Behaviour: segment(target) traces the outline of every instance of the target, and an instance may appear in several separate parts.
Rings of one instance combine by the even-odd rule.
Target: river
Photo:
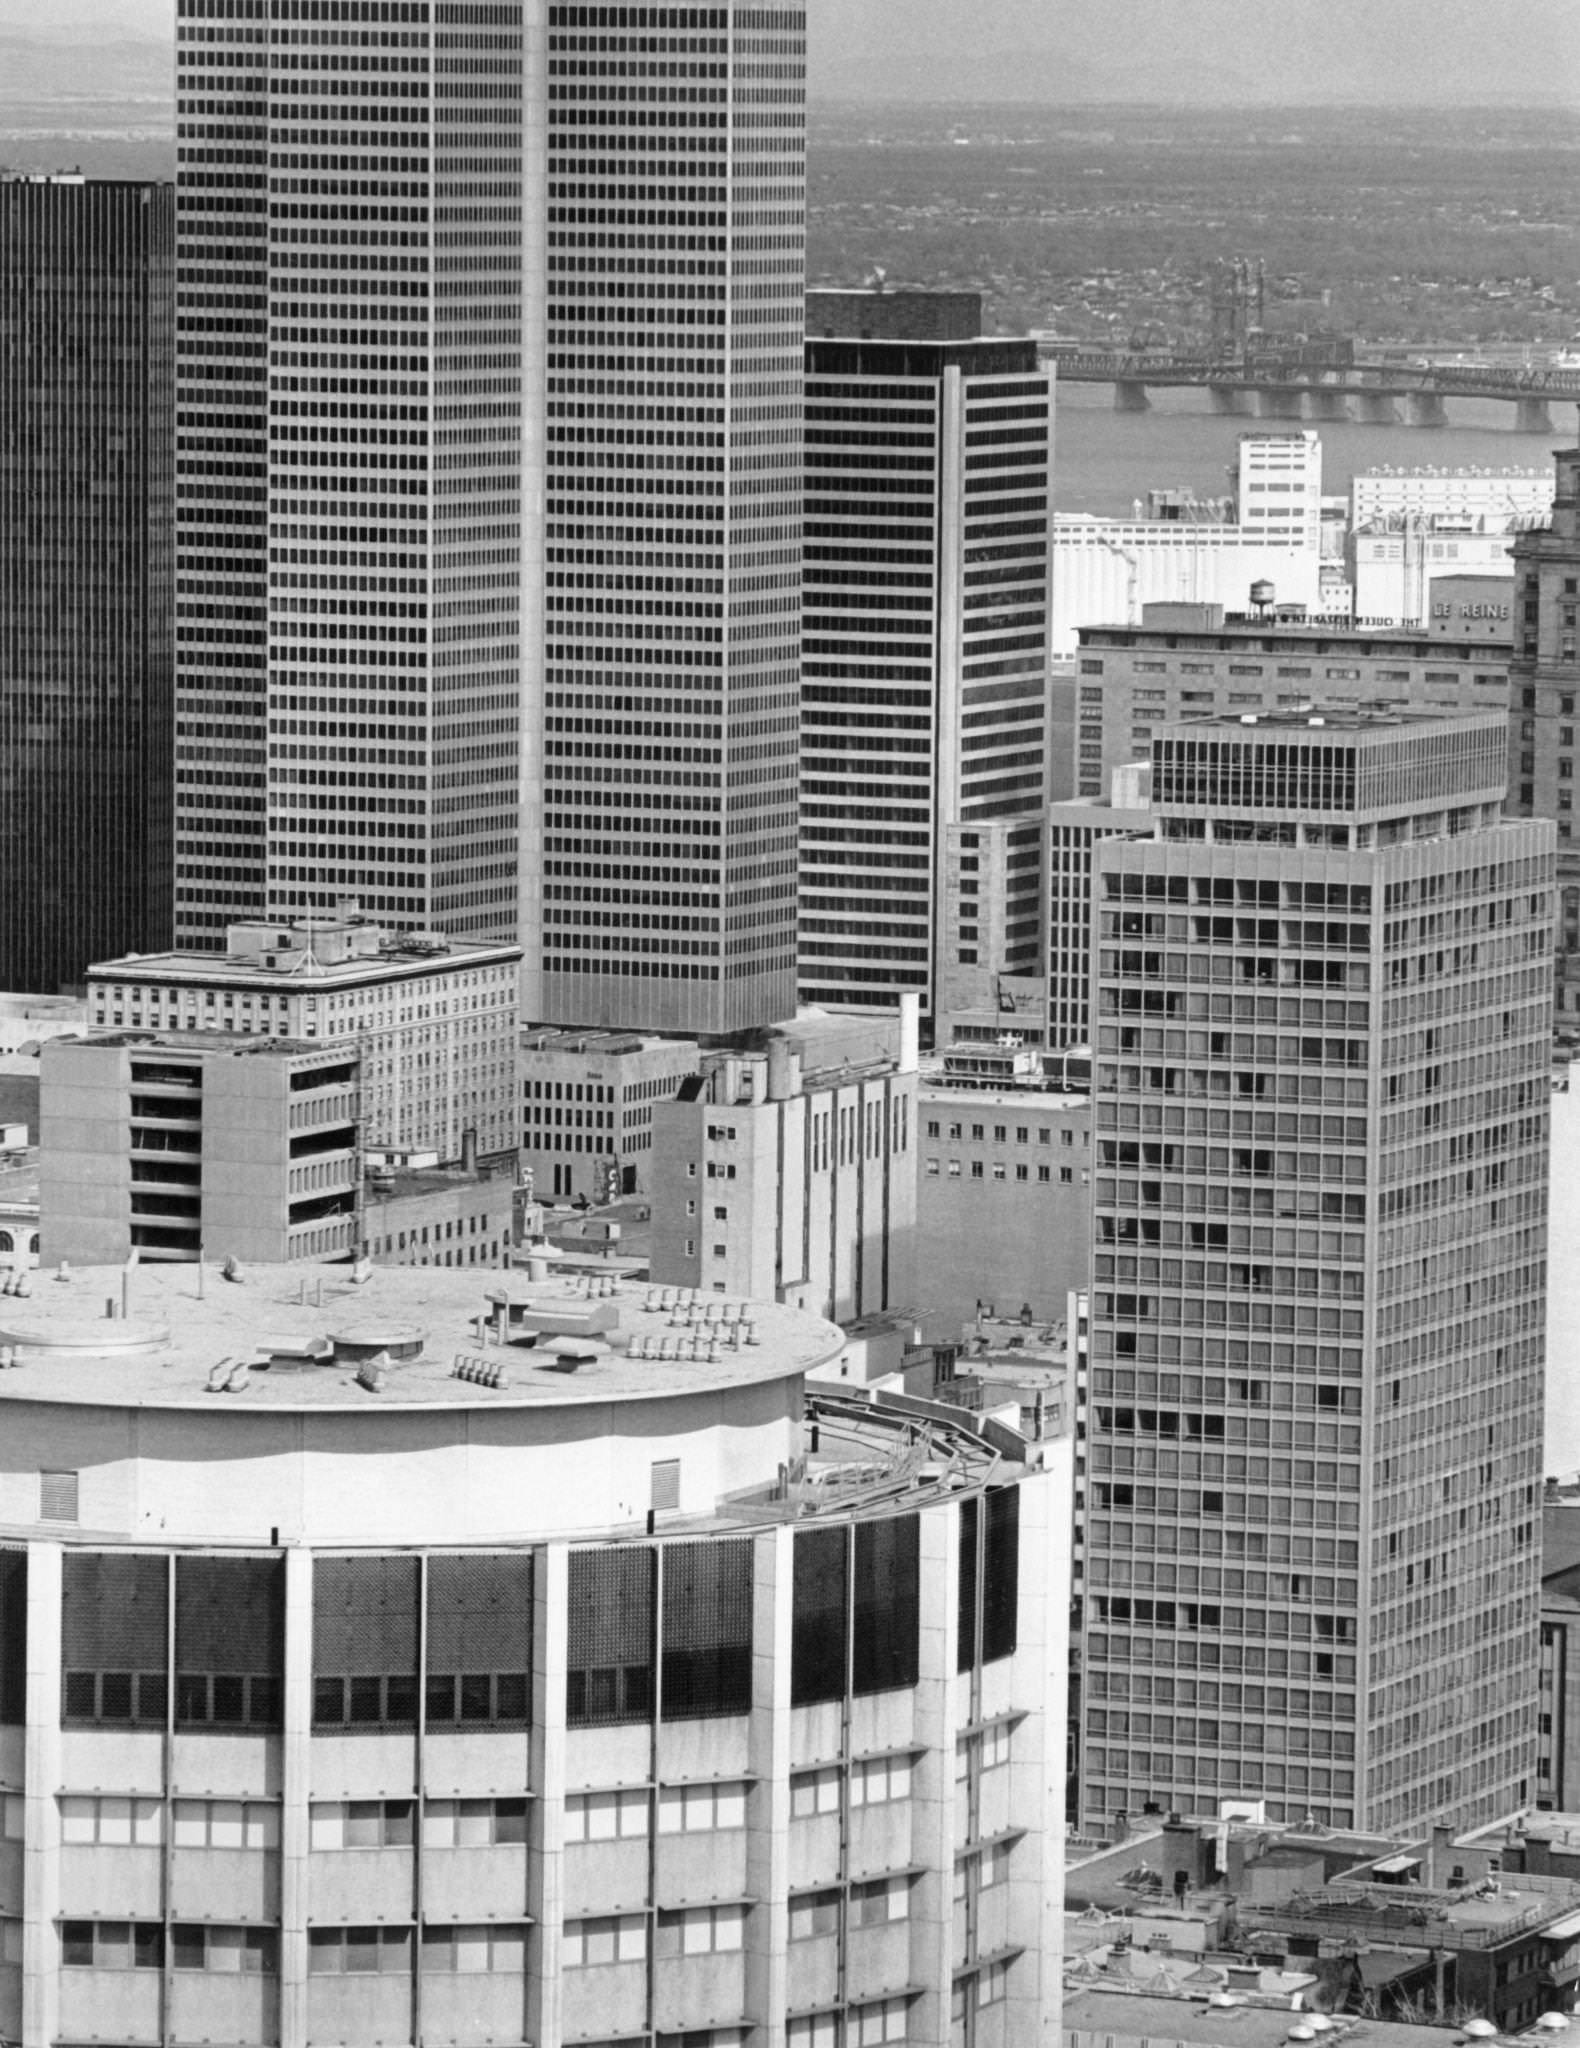
[[[1242,432],[1288,430],[1301,423],[1222,417],[1210,413],[1205,391],[1165,388],[1153,394],[1151,411],[1140,415],[1116,412],[1111,387],[1093,384],[1064,386],[1059,392],[1054,463],[1056,509],[1112,517],[1132,517],[1135,501],[1153,487],[1188,486],[1200,496],[1223,496]],[[1554,432],[1545,435],[1513,431],[1513,407],[1497,401],[1449,400],[1451,424],[1440,429],[1315,421],[1322,440],[1325,494],[1346,494],[1354,471],[1378,467],[1551,468],[1553,449],[1576,441],[1575,416],[1567,403],[1554,406]]]

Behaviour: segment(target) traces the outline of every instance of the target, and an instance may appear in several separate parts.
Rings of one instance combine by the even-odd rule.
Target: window
[[[411,1845],[414,1839],[414,1803],[409,1800],[395,1801],[355,1801],[312,1805],[310,1816],[310,1847],[315,1850],[375,1849]]]
[[[851,2009],[847,2023],[846,2038],[847,2048],[873,2048],[873,2044],[905,2041],[909,2000],[901,1996]]]
[[[1006,1840],[988,1846],[982,1853],[979,1862],[979,1887],[983,1890],[1008,1881],[1013,1844]]]
[[[527,1801],[521,1797],[520,1798],[429,1800],[423,1805],[422,1836],[424,1846],[460,1848],[525,1844],[526,1836]],[[571,1802],[567,1801],[567,1817]]]
[[[163,1956],[163,1929],[158,1923],[113,1921],[63,1921],[62,1926],[62,1961],[65,1967],[88,1967],[100,1969],[162,1968]]]
[[[155,1846],[163,1841],[163,1803],[157,1800],[99,1796],[62,1796],[59,1802],[61,1818],[61,1840],[64,1845],[122,1845]]]
[[[791,1898],[789,1905],[789,1938],[792,1942],[832,1935],[838,1932],[839,1896],[838,1890],[824,1890]]]
[[[589,1967],[620,1962],[639,1962],[647,1959],[646,1918],[638,1913],[568,1922],[565,1926],[563,1952],[565,1967]]]
[[[338,1928],[309,1928],[309,1975],[370,1974],[407,1974],[411,1966],[411,1929],[351,1926]]]
[[[79,1518],[79,1477],[76,1471],[40,1471],[40,1503],[39,1516],[41,1520],[75,1524]]]
[[[909,1755],[870,1758],[853,1764],[851,1774],[851,1806],[874,1805],[909,1797],[911,1791],[912,1761]]]
[[[655,1936],[655,1955],[660,1958],[687,1955],[736,1952],[742,1948],[747,1907],[733,1904],[658,1912]]]
[[[573,1795],[566,1798],[564,1838],[567,1843],[590,1842],[645,1836],[649,1831],[650,1795],[644,1787]]]
[[[0,1798],[0,1839],[19,1841],[24,1840],[25,1820],[25,1801],[21,1794],[7,1794]]]
[[[826,1768],[794,1774],[791,1783],[791,1818],[801,1818],[839,1811],[841,1770],[837,1767]]]
[[[662,1788],[659,1795],[659,1830],[660,1834],[742,1828],[746,1823],[746,1784],[741,1782],[723,1782]]]
[[[278,1933],[266,1928],[188,1925],[173,1927],[171,1938],[172,1961],[177,1970],[198,1970],[234,1974],[278,1974]]]
[[[851,1885],[851,1908],[852,1924],[859,1926],[879,1925],[907,1919],[909,1915],[910,1881],[908,1877],[897,1876]]]
[[[525,1973],[526,1932],[524,1926],[466,1925],[427,1926],[423,1928],[421,1956],[424,1973],[477,1974],[504,1972],[520,1975]]]
[[[1010,1754],[1011,1728],[1010,1722],[998,1722],[984,1729],[980,1737],[981,1768],[986,1770],[1008,1764]]]
[[[227,1801],[177,1800],[174,1807],[173,1841],[180,1848],[259,1849],[279,1846],[279,1809],[271,1803]]]
[[[837,2014],[827,2013],[793,2018],[788,2021],[786,2032],[787,2048],[836,2048],[839,2038]]]
[[[939,1158],[932,1157],[925,1160],[925,1173],[930,1177],[938,1177],[941,1171]]]

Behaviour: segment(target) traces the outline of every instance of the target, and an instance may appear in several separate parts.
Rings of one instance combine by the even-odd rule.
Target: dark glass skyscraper
[[[173,188],[167,185],[57,177],[0,180],[0,874],[0,988],[47,993],[82,981],[88,961],[169,943],[172,617]]]

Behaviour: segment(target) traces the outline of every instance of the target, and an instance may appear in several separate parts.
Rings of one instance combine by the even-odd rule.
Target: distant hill
[[[162,41],[138,38],[103,40],[67,25],[62,34],[21,34],[0,22],[0,130],[6,125],[8,111],[21,101],[35,106],[42,101],[68,102],[81,99],[144,102],[151,99],[174,103],[174,67],[172,47]]]

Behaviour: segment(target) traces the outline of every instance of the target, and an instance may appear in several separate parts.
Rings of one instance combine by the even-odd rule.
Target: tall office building
[[[1050,556],[1048,530],[1054,387],[1030,340],[981,339],[977,295],[822,291],[809,296],[806,588],[802,702],[800,985],[804,1002],[896,1006],[903,992],[918,991],[928,1016],[939,1007],[938,973],[953,936],[946,928],[946,827],[1003,818],[1035,818],[1048,797]]]
[[[352,893],[385,924],[515,936],[521,748],[522,6],[489,0],[178,0],[177,668],[176,929],[180,944],[220,949],[234,920],[325,911]]]
[[[173,595],[171,531],[175,194],[168,185],[71,177],[0,179],[0,441],[0,801],[0,988],[48,993],[80,982],[90,959],[169,942]]]
[[[1558,935],[1555,998],[1557,1024],[1573,1031],[1580,1022],[1580,847],[1575,840],[1576,701],[1580,688],[1580,506],[1580,447],[1557,452],[1554,502],[1548,526],[1523,532],[1513,546],[1514,587],[1513,654],[1509,668],[1510,810],[1518,815],[1550,818],[1556,821],[1561,917]]]
[[[1553,827],[1503,818],[1503,719],[1337,711],[1207,719],[1160,733],[1153,749],[1155,838],[1102,840],[1093,850],[1101,920],[1095,948],[1094,1257],[1091,1308],[1083,1793],[1088,1816],[1162,1805],[1214,1816],[1225,1798],[1263,1802],[1267,1816],[1381,1831],[1492,1820],[1535,1797]]]
[[[544,701],[541,753],[530,765],[523,865],[529,965],[536,947],[543,970],[525,984],[527,1014],[566,1023],[712,1033],[766,1023],[794,1008],[805,167],[805,7],[730,5],[547,8],[546,327],[540,378],[546,411],[530,553],[545,586],[540,638]]]

